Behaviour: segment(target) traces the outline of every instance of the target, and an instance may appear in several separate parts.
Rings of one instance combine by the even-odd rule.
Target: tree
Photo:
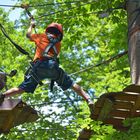
[[[131,72],[132,83],[134,84],[138,84],[138,85],[140,84],[139,75],[140,68],[139,63],[140,56],[139,55],[139,38],[140,40],[139,35],[139,9],[138,4],[139,6],[139,1],[134,2],[134,1],[129,0],[126,5],[126,8],[128,16],[128,41],[129,53],[129,57]]]
[[[30,0],[29,3],[29,9],[34,15],[37,25],[37,32],[43,32],[47,25],[48,24],[54,21],[61,23],[64,27],[64,36],[60,58],[60,64],[72,77],[76,81],[86,89],[91,95],[93,98],[93,93],[90,91],[94,91],[96,96],[98,96],[103,93],[122,90],[126,85],[130,84],[130,69],[127,55],[108,63],[104,63],[96,67],[91,67],[109,59],[118,54],[127,50],[127,14],[124,8],[124,1],[120,0],[106,1],[108,0],[92,1],[88,1],[84,0],[80,1],[65,1],[60,0],[54,1],[47,1],[41,0],[42,1]],[[101,139],[107,137],[106,132],[109,131],[113,135],[115,130],[109,127],[99,127],[98,123],[91,122],[88,109],[85,103],[75,93],[70,90],[63,93],[61,90],[56,87],[53,94],[49,90],[48,85],[39,87],[33,95],[25,94],[22,97],[25,102],[33,105],[39,111],[40,118],[36,123],[22,125],[11,130],[12,132],[5,136],[1,136],[1,138],[14,139],[35,139],[39,140],[54,139],[76,139],[79,131],[90,123],[98,134],[93,139],[98,137]],[[17,85],[22,81],[24,73],[28,66],[27,58],[17,51],[0,32],[1,37],[1,61],[1,65],[6,71],[10,71],[13,68],[17,68],[19,72],[17,77],[8,80],[9,88]],[[7,31],[12,38],[33,55],[33,44],[28,41],[25,36],[30,20],[23,8],[19,22],[13,23],[7,19],[8,15],[0,17]],[[23,24],[17,29],[13,29],[14,25],[18,25],[17,23]],[[19,0],[17,4],[23,4],[27,2],[23,0]],[[44,107],[47,109],[47,114],[40,109]],[[56,113],[56,107],[62,110],[62,111]],[[80,72],[86,68],[90,69]],[[55,110],[51,110],[51,107],[55,108]],[[102,131],[103,137],[100,136]],[[102,17],[108,15],[108,17]],[[6,49],[8,45],[8,50]],[[43,105],[36,105],[41,104]]]

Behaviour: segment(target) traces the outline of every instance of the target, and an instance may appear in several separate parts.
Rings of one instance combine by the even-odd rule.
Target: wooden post
[[[140,0],[128,0],[126,4],[126,8],[128,20],[128,51],[129,59],[131,74],[132,84],[135,84],[140,85]]]

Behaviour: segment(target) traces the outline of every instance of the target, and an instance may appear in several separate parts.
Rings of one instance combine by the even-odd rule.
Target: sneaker
[[[91,114],[93,114],[93,105],[94,105],[93,101],[89,98],[87,101],[88,106],[90,110]]]
[[[5,96],[4,94],[0,94],[0,105],[3,103]]]

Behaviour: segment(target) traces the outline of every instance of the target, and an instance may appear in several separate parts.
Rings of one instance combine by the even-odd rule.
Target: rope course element
[[[128,131],[134,125],[130,124],[127,126],[125,126],[122,122],[128,118],[135,118],[140,117],[140,107],[139,109],[140,103],[140,86],[136,85],[131,85],[123,89],[123,91],[106,93],[101,95],[99,99],[95,103],[93,107],[94,113],[91,114],[91,119],[97,121],[102,121],[104,125],[112,125],[113,127],[114,128],[120,131]],[[82,139],[90,140],[91,136],[92,135],[96,134],[93,130],[85,128],[84,128],[79,135],[78,140],[84,140]]]
[[[38,19],[48,16],[60,13],[67,11],[74,10],[72,9],[77,9],[81,6],[83,6],[93,3],[93,1],[89,2],[87,2],[83,4],[67,9],[59,10],[58,11],[47,14],[43,14],[43,15],[36,18],[37,19]]]
[[[81,16],[86,17],[88,15],[100,15],[98,16],[102,18],[107,17],[105,15],[109,12],[113,12],[115,10],[124,9],[122,7],[124,6],[118,6],[120,7],[113,8],[109,8],[106,10],[100,11],[96,11],[90,12],[83,14],[77,14],[73,16],[65,16],[64,14],[63,19],[79,18],[77,17]],[[18,28],[23,27],[28,25],[25,24],[23,25],[18,25],[14,26],[14,28]],[[49,14],[44,16],[48,16],[49,15],[49,16],[59,13],[57,10],[56,12],[51,13]],[[54,20],[58,20],[62,18],[60,18],[48,17],[48,19],[52,19],[53,18]],[[43,23],[45,22],[43,21],[39,21],[39,23],[38,21],[36,25]],[[62,12],[61,10],[60,12]]]
[[[52,5],[56,5],[59,4],[57,5],[69,4],[82,2],[84,1],[70,1],[68,2],[60,2],[50,3],[38,4],[34,5],[30,5],[28,4],[29,7],[43,7]],[[25,4],[17,5],[6,5],[0,4],[0,7],[8,7],[19,8],[23,8],[23,5]],[[92,1],[95,2],[97,1]]]
[[[29,8],[30,7],[38,7],[42,6],[43,7],[47,5],[63,4],[70,3],[68,4],[79,2],[83,2],[81,1],[72,1],[70,2],[65,2],[55,3],[43,4],[39,5],[41,4],[35,5],[24,4],[18,5],[0,5],[0,6],[7,7],[23,8],[25,8],[25,6]],[[91,2],[87,2],[82,4],[75,7],[69,8],[70,9],[65,9],[50,13],[51,14],[45,14],[36,18],[37,19],[39,19],[43,17],[52,15],[67,11],[69,11],[73,9],[78,8],[81,6],[86,6],[84,5],[91,4],[93,2],[97,2],[95,1],[89,1]],[[124,9],[124,6],[120,6],[113,8],[109,8],[106,10],[94,12],[86,13],[89,14],[99,14],[108,12],[112,12],[112,11],[120,9]],[[74,17],[77,16],[83,16],[81,15],[75,15]],[[72,15],[72,17],[70,16],[72,19],[73,17]],[[68,19],[69,17],[69,16],[67,17]]]
[[[87,15],[87,14],[90,15],[90,14],[101,15],[102,13],[113,12],[113,10],[116,10],[124,8],[121,6],[114,8],[108,8],[107,10],[99,11],[90,12],[85,14],[83,15]],[[37,19],[39,19],[43,17],[52,15],[67,11],[68,11],[79,8],[79,7],[76,6],[76,7],[71,8],[67,9],[54,12],[53,12],[49,14],[45,14],[36,18]],[[84,16],[82,15],[84,14],[78,14],[74,16],[68,16],[67,18],[71,17],[72,18],[78,16]],[[87,3],[79,6],[84,6],[88,4],[91,4],[91,2],[89,2]]]
[[[76,72],[69,74],[70,76],[75,75],[79,73],[81,73],[89,70],[95,67],[98,67],[104,64],[108,64],[108,63],[120,58],[128,53],[128,51],[124,51],[124,52],[118,54],[112,57],[107,60],[103,61],[102,62],[95,65],[92,65],[84,69],[82,69]]]
[[[22,100],[18,99],[6,99],[0,106],[0,133],[6,133],[10,131],[10,129],[14,127],[24,123],[27,122],[32,122],[36,121],[39,117],[36,110],[35,110],[31,107],[26,104],[27,103],[22,102]]]
[[[45,105],[58,104],[67,103],[72,101],[68,100],[64,100],[66,101],[61,101],[55,102],[57,101],[53,102],[54,101],[50,102],[46,102],[38,104],[30,104],[30,106],[41,106]],[[78,99],[80,100],[76,99],[78,100],[72,100],[73,102],[86,101],[83,99]],[[94,99],[98,99],[98,97],[94,97]]]
[[[31,104],[31,106],[41,106],[46,105],[57,104],[61,103],[59,104],[64,103],[72,102],[69,100],[64,100],[66,101],[61,101],[55,102],[57,101],[53,102],[54,101],[50,102],[46,102],[38,104]],[[80,100],[72,100],[73,102],[84,101],[83,99],[78,99]]]

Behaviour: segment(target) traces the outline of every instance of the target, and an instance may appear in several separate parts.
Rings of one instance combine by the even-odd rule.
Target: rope
[[[0,26],[2,33],[6,36],[7,40],[8,38],[9,40],[16,48],[17,49],[22,53],[25,55],[29,56],[30,57],[29,53],[22,48],[12,40],[6,32],[4,28],[0,22]]]
[[[86,18],[88,14],[89,15],[95,14],[93,15],[98,15],[102,13],[106,13],[108,11],[113,11],[113,9],[115,10],[122,9],[122,7],[120,6],[115,8],[111,8],[110,8],[106,10],[94,12],[96,11],[93,12],[89,12],[84,14],[79,14],[72,16],[63,16],[63,19],[78,18],[80,16],[82,16]],[[18,28],[23,27],[28,25],[20,25],[18,26],[14,26],[14,28]],[[58,20],[62,18],[60,18],[48,17],[48,19],[52,19],[53,18],[54,20]],[[40,21],[36,24],[40,24],[45,22],[44,21]],[[54,12],[55,13],[51,14],[49,15],[53,15],[56,13]],[[46,16],[47,16],[47,15],[46,14]]]
[[[14,5],[0,5],[0,7],[10,7],[21,8],[21,6],[16,5],[18,6]]]
[[[52,15],[60,13],[67,11],[74,10],[72,9],[77,9],[81,6],[83,6],[93,3],[93,1],[92,1],[90,2],[89,2],[82,4],[78,6],[77,6],[67,9],[60,10],[55,12],[51,12],[50,14],[45,14],[36,18],[36,19],[40,19],[40,18]]]
[[[40,107],[46,105],[57,104],[70,103],[71,103],[71,100],[65,100],[67,101],[63,101],[53,102],[54,101],[50,102],[46,102],[38,104],[30,104],[30,106],[34,107],[35,106],[39,106]],[[76,99],[78,100],[72,100],[72,102],[78,102],[81,101],[79,102],[84,101],[86,100],[82,99],[78,99],[80,100]],[[98,99],[100,97],[94,97],[94,99]]]
[[[121,53],[114,56],[107,60],[103,61],[102,62],[95,65],[92,65],[87,68],[80,70],[76,72],[70,74],[70,76],[75,75],[79,73],[81,73],[89,70],[95,67],[98,67],[103,64],[108,64],[108,63],[120,58],[121,57],[127,54],[128,52],[129,51],[125,51]]]
[[[49,3],[40,4],[32,5],[27,6],[30,7],[43,7],[52,5],[56,5],[59,4],[57,5],[69,4],[76,3],[83,2],[85,1],[68,1],[70,2],[65,1],[67,2],[63,2]],[[0,4],[0,7],[9,7],[20,8],[24,8],[22,6],[25,4],[17,5],[6,5]],[[95,0],[94,2],[96,2]]]
[[[73,18],[80,16],[88,15],[93,14],[99,15],[99,14],[108,12],[112,12],[114,10],[123,9],[123,6],[119,6],[115,8],[109,8],[106,10],[100,11],[96,11],[83,14],[78,14],[74,16],[66,16],[66,18],[64,17],[66,19]],[[68,11],[79,7],[75,7],[73,8],[69,8],[71,9],[57,11],[49,14],[45,14],[36,18],[37,19],[41,18],[45,16],[48,16],[52,15],[57,14],[60,12]],[[56,19],[62,19],[60,18],[55,18]],[[81,6],[83,6],[82,4]],[[54,20],[54,16],[53,18]],[[89,3],[88,2],[88,4],[89,4]]]

